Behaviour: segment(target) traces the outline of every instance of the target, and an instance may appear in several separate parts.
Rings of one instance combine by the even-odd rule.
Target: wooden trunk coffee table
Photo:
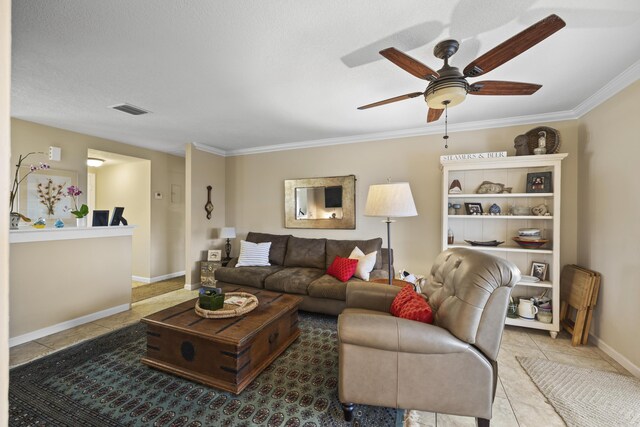
[[[198,316],[194,310],[196,299],[188,301],[148,316],[141,320],[147,324],[147,354],[141,361],[150,366],[220,389],[238,394],[246,387],[299,336],[298,321],[298,307],[303,298],[292,295],[282,294],[254,288],[251,292],[259,299],[258,308],[242,316],[224,319],[208,319]]]

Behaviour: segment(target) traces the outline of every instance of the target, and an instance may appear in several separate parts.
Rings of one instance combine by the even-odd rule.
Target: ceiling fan
[[[393,47],[382,50],[380,54],[404,70],[421,79],[430,81],[424,92],[414,92],[358,107],[361,110],[416,97],[423,95],[429,108],[427,116],[427,122],[437,121],[447,107],[455,106],[465,100],[467,94],[476,95],[531,95],[543,86],[536,84],[505,81],[486,80],[469,84],[466,78],[480,76],[496,68],[532,47],[567,25],[558,15],[552,14],[507,40],[468,64],[461,73],[458,68],[448,65],[449,58],[456,53],[459,47],[459,42],[455,40],[443,40],[434,47],[434,56],[444,60],[444,66],[436,72],[427,66]]]

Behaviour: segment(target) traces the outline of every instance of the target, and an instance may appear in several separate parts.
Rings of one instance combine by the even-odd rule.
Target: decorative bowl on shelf
[[[495,240],[489,241],[481,241],[465,240],[465,242],[466,242],[473,246],[484,246],[495,247],[505,242],[503,241],[499,241]]]
[[[519,237],[513,237],[512,239],[521,247],[527,249],[534,249],[539,248],[549,242],[549,240],[545,239],[539,239],[535,240],[523,239]]]

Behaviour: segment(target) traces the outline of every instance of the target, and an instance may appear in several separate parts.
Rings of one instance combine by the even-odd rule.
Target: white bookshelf
[[[560,291],[560,238],[561,162],[568,154],[563,154],[516,156],[500,158],[465,160],[442,160],[442,248],[462,247],[489,252],[513,262],[521,271],[523,275],[529,275],[532,262],[543,262],[549,265],[546,280],[534,283],[518,282],[512,292],[512,296],[530,298],[544,293],[552,299],[553,317],[552,323],[545,323],[535,320],[506,318],[506,324],[549,331],[554,339],[559,331]],[[538,249],[520,247],[512,238],[518,236],[518,228],[541,228],[543,237],[550,242]],[[541,193],[526,193],[527,174],[534,172],[552,172],[551,192]],[[524,215],[509,215],[512,206],[531,207],[545,203],[551,214],[546,216]],[[512,193],[490,194],[475,194],[477,189],[484,180],[499,183],[512,188]],[[484,212],[488,212],[491,205],[495,203],[501,208],[501,215],[466,215],[464,203],[481,203]],[[472,246],[464,240],[481,241],[497,240],[505,242],[497,247]],[[462,193],[449,194],[449,186],[455,178],[462,184]],[[448,208],[449,203],[462,205],[458,215],[450,215]],[[454,244],[448,244],[448,229],[454,232]]]

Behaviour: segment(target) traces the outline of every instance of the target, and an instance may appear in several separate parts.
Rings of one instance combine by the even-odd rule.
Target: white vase
[[[81,218],[76,218],[76,227],[79,228],[86,228],[87,226],[87,218],[86,216]]]

